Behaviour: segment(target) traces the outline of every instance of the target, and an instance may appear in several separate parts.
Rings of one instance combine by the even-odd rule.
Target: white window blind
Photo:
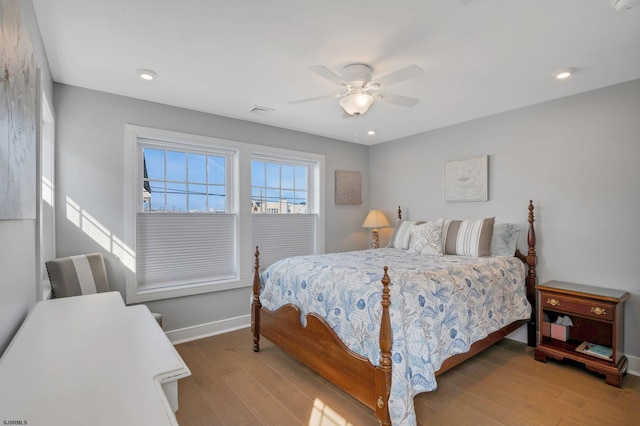
[[[217,281],[236,278],[236,214],[207,214],[137,213],[136,249],[137,253],[137,275],[138,287],[141,291],[182,285],[186,283],[193,284],[205,284]]]
[[[253,247],[259,246],[260,254],[260,265],[262,269],[283,258],[292,256],[316,254],[316,231],[317,215],[313,214],[253,214],[252,219],[252,227]]]

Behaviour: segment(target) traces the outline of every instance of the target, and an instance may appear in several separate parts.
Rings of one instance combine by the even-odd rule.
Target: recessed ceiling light
[[[137,73],[140,77],[141,78],[145,80],[152,80],[157,78],[158,77],[157,73],[151,70],[147,69],[137,69],[136,71]]]
[[[560,80],[565,79],[569,77],[575,72],[575,68],[569,67],[570,68],[566,68],[560,69],[554,72],[553,75],[555,78]]]
[[[370,130],[366,133],[369,135],[374,135],[376,134],[376,130]]]

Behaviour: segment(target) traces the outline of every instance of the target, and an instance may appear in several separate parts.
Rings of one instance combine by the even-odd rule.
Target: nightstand
[[[537,317],[540,328],[540,341],[535,350],[535,360],[546,362],[548,357],[559,360],[566,358],[583,363],[586,368],[604,375],[606,383],[617,387],[621,386],[622,376],[626,371],[629,360],[622,354],[623,338],[623,314],[624,302],[629,296],[629,292],[557,281],[550,281],[536,287],[539,297]],[[594,356],[575,350],[584,342],[611,348],[611,358]],[[566,332],[554,325],[554,333],[549,333],[550,328],[559,316],[568,316],[573,324]],[[542,321],[548,318],[548,323]]]

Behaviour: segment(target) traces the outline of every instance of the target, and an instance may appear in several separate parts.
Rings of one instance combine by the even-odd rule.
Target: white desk
[[[186,365],[145,306],[126,307],[118,291],[38,302],[0,360],[0,425],[10,421],[19,421],[30,426],[48,425],[177,425],[174,413],[177,408],[177,380],[191,374]]]

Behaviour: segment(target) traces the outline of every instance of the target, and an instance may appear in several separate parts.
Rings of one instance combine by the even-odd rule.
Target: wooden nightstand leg
[[[534,354],[535,352],[535,359],[538,361],[542,362],[547,363],[547,357],[545,353],[537,348],[536,347]]]
[[[620,373],[606,373],[605,376],[605,382],[606,384],[620,388],[621,386],[622,378],[622,374]]]
[[[605,383],[619,388],[622,384],[622,377],[626,372],[628,365],[628,359],[623,356],[620,360],[617,366],[616,365],[617,372],[605,373]]]

